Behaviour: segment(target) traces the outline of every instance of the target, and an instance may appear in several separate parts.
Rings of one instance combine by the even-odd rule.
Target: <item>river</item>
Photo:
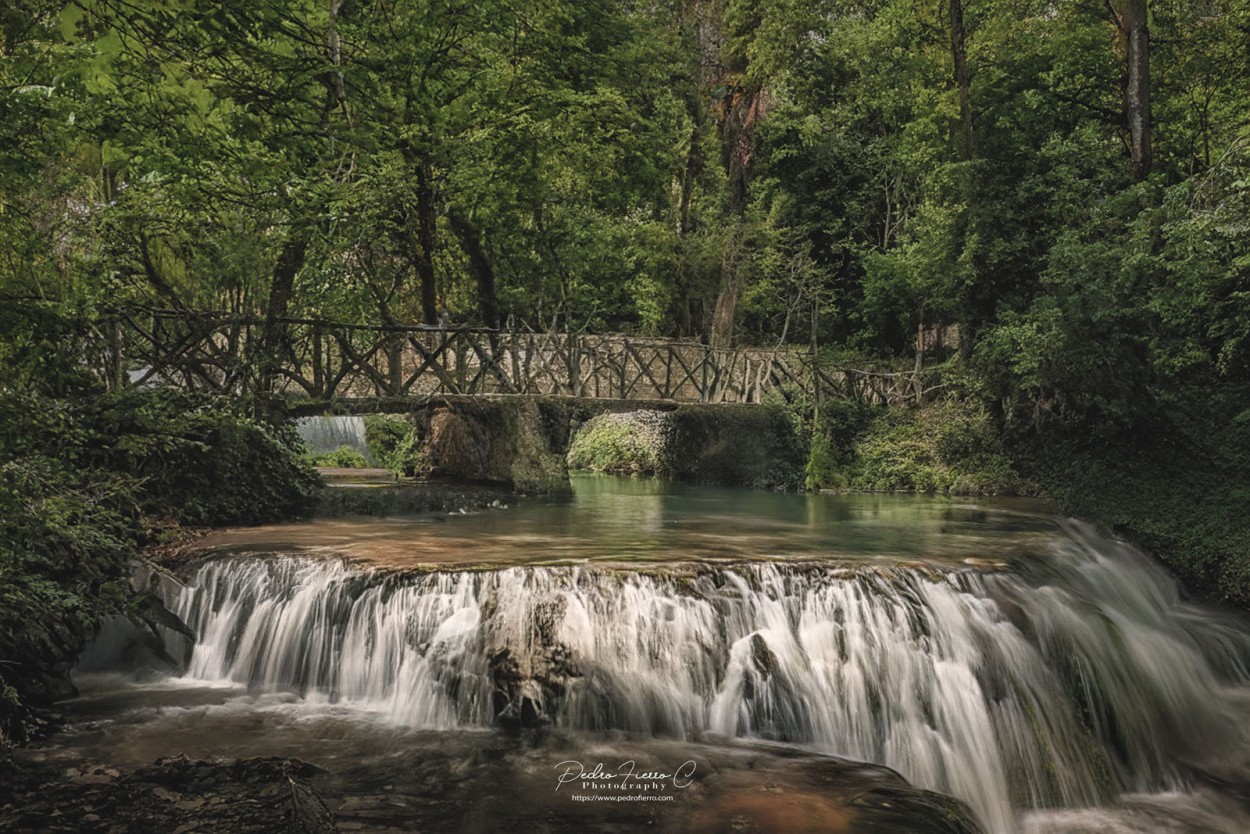
[[[331,519],[216,534],[183,585],[167,584],[168,603],[199,635],[194,646],[169,636],[169,649],[187,658],[185,675],[122,674],[97,652],[78,679],[83,696],[67,705],[68,727],[42,749],[50,760],[100,759],[130,766],[176,751],[194,756],[290,755],[325,766],[387,813],[339,812],[377,830],[403,830],[407,819],[463,831],[470,807],[439,774],[474,768],[514,805],[540,789],[558,795],[560,763],[648,761],[669,775],[688,760],[703,773],[748,772],[733,744],[748,741],[780,762],[796,750],[887,766],[915,786],[952,795],[967,804],[988,834],[1250,832],[1244,801],[1250,775],[1250,632],[1240,616],[1183,600],[1173,580],[1146,556],[1084,524],[1056,517],[1038,502],[913,496],[799,495],[673,485],[655,481],[579,476],[571,500],[529,500],[507,509],[404,520]]]

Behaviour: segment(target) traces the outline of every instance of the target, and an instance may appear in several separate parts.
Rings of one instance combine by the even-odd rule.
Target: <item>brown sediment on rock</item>
[[[393,484],[399,477],[389,469],[374,467],[357,468],[345,467],[329,467],[319,466],[315,469],[328,486]]]
[[[605,570],[686,575],[707,569],[765,562],[817,569],[851,572],[872,570],[888,578],[898,571],[919,572],[934,580],[960,572],[992,573],[1007,569],[1014,554],[968,558],[958,552],[923,558],[849,551],[820,554],[810,545],[796,546],[792,552],[777,552],[767,535],[719,533],[710,529],[688,533],[671,541],[627,542],[618,548],[589,529],[566,529],[532,520],[500,527],[469,505],[407,518],[325,517],[305,522],[214,530],[165,555],[158,563],[182,573],[208,559],[235,556],[303,556],[347,560],[361,566],[389,571],[488,570],[521,566],[537,567],[584,566]],[[487,502],[484,512],[510,508],[507,496]]]
[[[344,800],[336,806],[342,830],[381,831],[420,830],[489,834],[499,831],[500,820],[508,820],[508,830],[569,834],[653,831],[665,834],[701,834],[821,832],[825,834],[982,834],[965,805],[943,795],[913,787],[894,771],[777,745],[689,743],[572,738],[539,735],[450,743],[419,757],[405,758],[407,783],[384,793]],[[669,774],[668,779],[640,780],[556,781],[574,763],[587,773],[600,764],[607,773],[632,765],[635,773]]]

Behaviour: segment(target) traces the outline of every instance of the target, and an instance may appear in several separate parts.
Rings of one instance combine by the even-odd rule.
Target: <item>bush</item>
[[[568,466],[573,469],[630,474],[655,474],[660,471],[661,463],[660,459],[663,440],[663,415],[653,412],[640,412],[633,414],[602,414],[587,421],[575,435],[570,445],[567,460]],[[654,419],[647,419],[644,415],[654,415]]]
[[[801,485],[807,451],[790,410],[766,405],[740,404],[710,405],[684,405],[672,412],[666,448],[665,472],[676,478],[695,482],[780,489],[792,489]]]
[[[805,470],[805,484],[809,489],[822,488],[849,488],[849,469],[856,458],[855,441],[870,422],[874,413],[872,408],[861,403],[847,398],[833,398],[822,403],[816,417],[811,436],[810,450]]]
[[[972,400],[944,400],[913,410],[868,407],[847,401],[832,401],[826,404],[812,442],[807,471],[808,487],[882,491],[937,492],[961,494],[1018,494],[1032,492],[1033,488],[1016,474],[993,423],[985,409]]]
[[[1081,424],[1052,421],[1039,429],[1030,429],[1013,438],[1013,446],[1027,470],[1067,512],[1097,520],[1156,554],[1189,588],[1209,598],[1250,608],[1250,498],[1250,389],[1230,387],[1222,390],[1192,388],[1159,398],[1157,413],[1131,430],[1113,436]]]
[[[342,445],[333,451],[312,453],[307,457],[313,466],[324,467],[358,469],[369,468],[369,463],[365,457],[353,448],[346,445]]]
[[[0,464],[0,659],[0,747],[7,739],[21,741],[26,737],[30,706],[50,701],[66,691],[65,676],[70,662],[81,652],[96,622],[108,614],[124,610],[132,596],[128,582],[130,561],[136,554],[133,483],[106,472],[68,473],[52,459],[33,456]]]
[[[246,402],[160,389],[126,391],[89,398],[75,406],[76,416],[86,436],[86,447],[73,457],[76,465],[113,471],[134,477],[139,483],[138,495],[145,514],[194,526],[257,523],[309,514],[321,481],[301,455],[302,445],[290,422],[271,422],[250,416]]]
[[[429,467],[428,454],[414,426],[407,421],[380,415],[369,415],[364,418],[366,443],[375,460],[395,473],[410,477],[425,473]]]
[[[245,404],[157,389],[56,398],[34,392],[9,390],[0,399],[0,659],[0,741],[23,738],[31,725],[29,709],[71,691],[65,675],[97,623],[109,614],[125,614],[141,621],[163,613],[151,597],[130,591],[131,561],[168,526],[270,521],[308,511],[320,480],[298,456],[299,442],[292,427],[249,417]]]

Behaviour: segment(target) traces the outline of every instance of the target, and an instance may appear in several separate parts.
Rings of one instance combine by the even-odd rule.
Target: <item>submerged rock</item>
[[[741,832],[852,834],[982,834],[965,805],[939,794],[914,788],[894,771],[778,745],[692,743],[529,732],[515,735],[454,732],[410,735],[391,740],[339,740],[334,772],[288,758],[194,760],[178,755],[132,771],[100,763],[60,770],[45,761],[0,773],[0,830],[17,833],[156,834],[328,834],[332,832],[459,832],[463,834],[494,834],[501,830],[563,834],[652,831],[670,834]]]
[[[153,765],[130,772],[103,765],[82,765],[60,773],[41,767],[20,769],[8,774],[7,794],[0,794],[0,830],[36,834],[108,832],[134,834],[239,834],[285,832],[292,834],[326,834],[337,831],[333,816],[309,780],[321,770],[295,759],[257,758],[231,761],[213,760],[194,761],[183,756],[158,759]]]
[[[556,834],[659,832],[663,834],[727,834],[731,832],[851,834],[982,834],[965,805],[940,794],[916,789],[891,770],[777,745],[688,743],[594,738],[533,732],[514,738],[441,735],[438,744],[387,760],[397,777],[364,794],[362,781],[346,787],[354,794],[331,800],[343,831],[455,831],[464,834],[493,834],[501,829]],[[388,779],[387,774],[372,772],[371,780]]]
[[[359,484],[334,486],[324,489],[319,495],[315,514],[316,518],[371,517],[407,517],[438,513],[446,514],[477,511],[504,506],[504,502],[514,500],[511,490],[502,486],[423,481],[406,481],[401,483],[366,485]]]

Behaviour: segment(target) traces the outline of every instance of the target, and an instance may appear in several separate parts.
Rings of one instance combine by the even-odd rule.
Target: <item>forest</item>
[[[1119,415],[1153,382],[1244,382],[1249,350],[1245,298],[1247,4],[1239,0],[1002,2],[658,2],[134,2],[12,3],[3,20],[3,290],[12,303],[31,299],[84,311],[121,303],[368,321],[469,322],[542,330],[657,333],[750,343],[814,343],[889,355],[910,354],[918,332],[951,348],[1004,398]]]
[[[937,423],[965,426],[943,455],[992,460],[1074,513],[1099,520],[1155,551],[1194,591],[1216,601],[1250,605],[1250,170],[1250,2],[1246,0],[653,0],[12,0],[0,12],[0,457],[4,561],[0,561],[0,654],[33,658],[70,654],[99,612],[129,605],[118,585],[126,553],[160,538],[163,524],[248,521],[295,511],[311,489],[307,467],[257,449],[288,448],[291,438],[246,408],[134,392],[105,396],[84,369],[80,345],[109,311],[122,306],[386,324],[468,324],[537,332],[625,333],[686,338],[712,345],[801,345],[832,362],[879,360],[940,373],[941,400],[913,415],[884,417],[849,403],[789,402],[811,438],[808,487],[948,488],[909,476],[909,450]],[[217,454],[227,460],[203,479],[208,492],[262,459],[273,489],[219,507],[178,476]],[[0,704],[40,686],[0,666]],[[59,618],[34,642],[20,634],[32,615]]]

